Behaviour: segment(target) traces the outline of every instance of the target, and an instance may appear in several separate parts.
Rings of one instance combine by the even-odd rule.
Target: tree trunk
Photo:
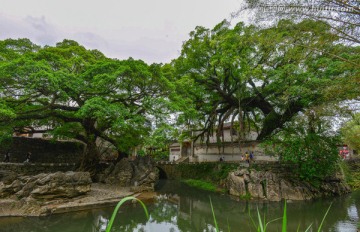
[[[85,150],[80,164],[79,171],[83,171],[90,172],[91,176],[93,177],[96,173],[99,162],[100,161],[98,151],[96,144],[94,140],[91,140],[87,142]]]
[[[261,133],[258,135],[257,140],[263,140],[270,136],[277,129],[281,129],[284,125],[286,122],[290,121],[292,117],[296,115],[297,113],[303,109],[303,107],[300,101],[296,102],[293,102],[288,106],[286,111],[282,114],[279,114],[274,111],[276,110],[272,110],[269,114],[267,114],[263,122],[263,126],[261,130]]]

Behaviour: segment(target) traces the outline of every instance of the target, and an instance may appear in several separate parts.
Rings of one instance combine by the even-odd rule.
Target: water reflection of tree
[[[158,200],[154,205],[154,207],[151,207],[151,213],[150,211],[151,217],[151,221],[159,223],[164,222],[174,223],[174,221],[173,219],[177,217],[178,211],[178,207],[176,204],[168,202],[167,200]]]
[[[180,190],[176,191],[179,195],[179,200],[178,204],[179,210],[177,222],[178,226],[181,231],[202,231],[210,230],[209,225],[213,226],[212,215],[210,210],[209,195],[211,196],[220,229],[227,231],[228,221],[232,231],[246,231],[254,229],[248,213],[250,213],[255,220],[257,217],[257,209],[261,215],[266,215],[266,220],[269,221],[273,219],[282,217],[284,202],[265,202],[267,201],[252,202],[229,200],[227,196],[219,196],[219,194],[214,194],[191,189],[181,186]],[[326,220],[325,230],[330,230],[335,227],[335,222],[341,220],[349,220],[348,211],[349,207],[354,204],[354,199],[347,197],[340,197],[336,198],[326,199],[308,202],[296,202],[288,203],[287,211],[289,231],[296,230],[299,225],[304,231],[311,223],[315,229],[319,226],[324,215],[331,202],[334,202]],[[269,231],[281,231],[281,220],[269,224]],[[360,208],[358,204],[356,208],[358,212]],[[357,198],[360,202],[360,192]],[[169,188],[167,188],[167,193],[170,194]]]
[[[99,232],[94,229],[95,225],[94,224],[95,218],[97,218],[98,214],[91,211],[85,211],[87,212],[67,213],[69,214],[54,215],[47,217],[39,217],[17,218],[9,218],[0,220],[0,231],[3,232],[14,232],[12,231],[21,232],[35,231],[38,232],[65,232],[69,231],[86,232]]]
[[[144,212],[143,213],[142,207],[136,204],[132,204],[128,205],[125,205],[121,207],[119,212],[117,215],[113,225],[113,231],[130,232],[137,231],[141,232],[146,230],[144,228],[148,220],[147,219]]]
[[[132,204],[121,207],[120,212],[116,218],[113,231],[129,232],[138,231],[148,231],[149,228],[158,228],[159,224],[166,224],[167,228],[166,231],[214,231],[214,223],[212,217],[208,195],[204,192],[193,197],[188,195],[180,195],[169,200],[164,199],[152,204],[147,204],[150,215],[150,221],[147,220],[143,211],[142,207],[136,204]],[[332,201],[332,207],[326,219],[324,227],[324,231],[333,231],[335,227],[338,229],[334,231],[341,231],[342,224],[351,222],[356,226],[357,221],[359,221],[360,207],[360,191],[348,196],[314,201],[310,202],[298,202],[288,203],[287,207],[288,225],[289,231],[295,231],[300,224],[300,231],[302,231],[313,222],[314,229],[320,224],[322,217]],[[39,218],[0,218],[0,232],[26,232],[30,231],[43,232],[104,232],[104,222],[110,218],[113,208],[112,206],[109,210],[97,210],[65,214]],[[254,230],[248,215],[249,210],[256,220],[258,208],[261,215],[266,215],[267,221],[282,216],[283,202],[272,203],[262,202],[247,202],[224,199],[224,196],[211,195],[218,223],[221,230],[227,231],[228,221],[231,231],[247,231]],[[269,231],[281,231],[281,220],[269,225]]]

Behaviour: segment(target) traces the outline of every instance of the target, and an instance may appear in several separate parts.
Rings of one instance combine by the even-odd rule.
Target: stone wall
[[[47,139],[35,138],[18,137],[14,137],[12,143],[10,147],[10,162],[16,163],[20,163],[25,161],[27,151],[32,153],[30,162],[34,163],[77,163],[80,159],[84,149],[84,145],[82,143],[70,141],[52,141]],[[4,154],[6,153],[6,149],[0,146],[0,163],[4,158]]]
[[[250,167],[246,162],[214,162],[192,163],[182,163],[178,164],[173,162],[161,161],[157,162],[157,166],[160,170],[160,174],[162,178],[169,179],[179,179],[194,178],[206,178],[210,180],[218,174],[222,174],[226,170],[234,170],[238,167]],[[280,162],[266,161],[261,162],[256,161],[256,162],[251,164],[251,168],[257,169],[258,170],[271,171],[275,173],[290,173],[293,167],[290,165],[280,164]]]
[[[160,178],[165,179],[174,179],[178,180],[185,179],[201,179],[210,181],[214,181],[220,178],[226,178],[227,171],[236,169],[239,165],[239,163],[223,162],[218,162],[196,163],[179,163],[179,164],[171,162],[158,162],[157,166],[160,170]]]
[[[168,179],[197,179],[214,182],[226,189],[232,195],[243,198],[259,199],[273,201],[279,201],[283,199],[294,200],[308,200],[322,197],[342,195],[348,193],[350,189],[341,173],[334,173],[334,175],[325,179],[316,187],[309,183],[299,180],[293,170],[294,166],[290,165],[282,164],[278,162],[257,162],[250,165],[250,168],[245,162],[239,163],[214,162],[204,163],[183,163],[179,164],[168,162],[157,163],[157,165],[160,170],[160,177]]]
[[[8,173],[10,172],[15,173],[21,175],[36,175],[42,173],[52,173],[60,171],[60,172],[75,171],[76,169],[76,164],[74,163],[20,163],[0,163],[0,181],[2,173]]]

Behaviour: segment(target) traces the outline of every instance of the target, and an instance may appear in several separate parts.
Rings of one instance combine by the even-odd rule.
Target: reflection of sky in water
[[[348,214],[349,220],[341,221],[337,222],[335,226],[336,230],[334,231],[339,232],[356,232],[357,230],[357,224],[359,220],[358,210],[357,209],[355,204],[352,204],[351,206],[347,208],[347,212]]]
[[[356,229],[357,225],[355,224],[350,224],[349,221],[344,221],[346,222],[338,222],[336,225],[336,230],[333,232],[337,231],[335,232],[355,232],[358,230]]]
[[[348,215],[350,219],[350,220],[354,221],[358,221],[359,219],[359,217],[357,209],[355,204],[353,204],[346,210],[348,211]]]
[[[249,211],[256,219],[257,209],[269,220],[281,217],[283,203],[256,202],[234,201],[227,196],[207,192],[203,192],[172,183],[169,187],[176,186],[175,190],[168,190],[153,203],[147,203],[150,219],[146,220],[144,212],[141,206],[137,204],[129,204],[122,207],[115,220],[112,232],[205,232],[215,232],[215,227],[209,201],[210,193],[217,220],[220,231],[228,231],[228,225],[231,232],[239,232],[256,231],[249,219]],[[344,197],[326,199],[309,202],[295,202],[287,204],[288,232],[296,231],[300,224],[300,231],[304,231],[309,225],[313,224],[311,231],[316,231],[329,205],[333,202],[332,206],[323,225],[323,232],[356,232],[360,217],[360,190]],[[64,214],[41,218],[0,218],[0,232],[104,232],[113,211],[113,207],[105,209]],[[268,232],[281,231],[281,220],[269,223]],[[184,193],[180,194],[181,189]]]
[[[174,213],[181,215],[173,215],[169,217],[167,221],[159,221],[159,217],[152,217],[150,211],[150,218],[145,224],[141,223],[132,229],[133,232],[149,232],[154,231],[159,232],[163,232],[167,231],[172,232],[182,232],[178,225],[178,221],[179,217],[185,217],[184,213],[178,212],[178,205],[172,205],[173,203],[167,202],[168,198],[163,195],[160,195],[157,202],[154,205],[159,208],[159,212],[166,214],[169,210],[169,207],[171,204],[173,209],[177,209]],[[333,225],[332,228],[328,228],[328,231],[333,232],[357,232],[357,225],[359,221],[359,217],[358,210],[354,203],[347,208],[344,207],[345,212],[347,212],[347,216],[344,220],[340,220]],[[105,232],[108,220],[102,216],[98,216],[98,224],[96,232]],[[216,230],[215,226],[206,222],[201,230],[204,232],[215,232]],[[191,217],[186,217],[186,221],[187,220],[191,221]],[[221,227],[219,231],[223,231]]]
[[[177,218],[176,216],[172,217],[172,221],[171,223],[163,222],[159,223],[155,222],[151,216],[148,222],[144,225],[140,225],[136,228],[134,228],[133,232],[145,232],[155,231],[159,232],[163,231],[176,232],[180,232],[180,230],[178,229],[176,224]]]
[[[106,231],[106,228],[109,220],[101,215],[99,215],[97,220],[97,224],[96,227],[99,232],[103,232]]]
[[[202,231],[205,232],[210,232],[208,231],[215,232],[216,230],[216,229],[213,225],[209,224],[207,224],[206,227],[207,228]]]

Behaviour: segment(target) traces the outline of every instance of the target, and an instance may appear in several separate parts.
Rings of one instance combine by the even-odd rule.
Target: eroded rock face
[[[85,194],[90,191],[92,182],[90,176],[88,172],[58,172],[54,173],[45,173],[39,174],[35,176],[13,176],[0,183],[0,197],[4,198],[7,197],[16,196],[18,199],[31,198],[39,200],[43,199],[48,200],[63,198],[73,198]]]
[[[117,185],[124,187],[131,187],[133,191],[137,192],[148,191],[153,191],[155,185],[159,178],[159,173],[154,161],[149,157],[139,157],[133,161],[131,161],[128,159],[123,159],[114,165],[109,166],[101,177],[100,182]]]
[[[324,181],[319,187],[315,187],[306,182],[293,180],[291,178],[281,177],[277,174],[273,173],[270,171],[261,171],[242,169],[229,173],[227,180],[226,185],[231,195],[240,196],[251,195],[252,198],[255,198],[273,201],[279,201],[283,199],[292,200],[306,200],[328,196],[335,196],[344,194],[350,192],[350,188],[343,180],[341,176],[337,175]]]

